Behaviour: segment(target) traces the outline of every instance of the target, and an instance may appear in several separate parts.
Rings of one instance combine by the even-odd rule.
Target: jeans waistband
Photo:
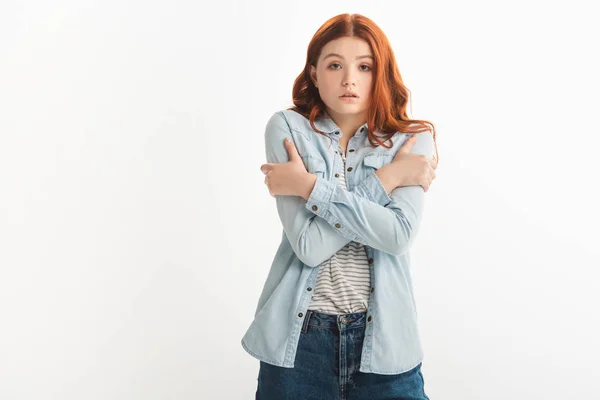
[[[307,311],[303,326],[303,331],[305,331],[309,325],[329,328],[348,329],[365,326],[366,324],[366,316],[367,312],[361,312],[341,314],[328,314],[322,313],[312,310],[307,310]]]

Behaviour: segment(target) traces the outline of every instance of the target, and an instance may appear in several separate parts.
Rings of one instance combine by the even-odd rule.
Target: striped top
[[[371,284],[370,269],[366,252],[363,244],[351,241],[327,260],[319,265],[318,276],[313,295],[308,309],[327,314],[336,314],[362,312],[367,310]],[[345,170],[346,160],[344,152],[340,148],[343,164],[339,180],[341,188],[347,190]]]

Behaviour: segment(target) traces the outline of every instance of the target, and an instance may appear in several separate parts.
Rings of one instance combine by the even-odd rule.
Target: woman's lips
[[[340,99],[343,101],[348,102],[352,102],[358,100],[358,97],[344,96],[340,96]]]

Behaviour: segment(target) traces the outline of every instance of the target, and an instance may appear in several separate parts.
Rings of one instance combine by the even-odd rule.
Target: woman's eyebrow
[[[331,53],[327,55],[322,59],[324,60],[330,57],[337,57],[343,59],[344,59],[344,57],[336,53]],[[362,56],[358,56],[356,57],[357,61],[358,59],[369,58],[373,60],[373,56],[369,55],[363,55]]]

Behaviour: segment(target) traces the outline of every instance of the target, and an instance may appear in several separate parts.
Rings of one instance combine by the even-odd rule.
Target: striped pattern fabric
[[[350,242],[329,259],[323,262],[319,267],[318,276],[314,293],[308,308],[326,314],[336,314],[362,312],[367,310],[371,283],[370,270],[365,249],[361,243],[355,242]],[[346,160],[344,152],[340,149],[343,163],[339,180],[341,187],[346,191],[345,165]]]

